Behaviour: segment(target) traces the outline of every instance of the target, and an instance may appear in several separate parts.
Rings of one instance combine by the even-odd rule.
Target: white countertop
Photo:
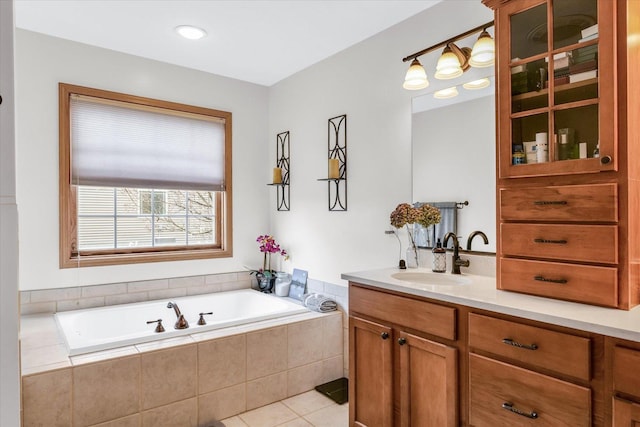
[[[403,272],[415,273],[422,272],[433,274],[430,269],[414,269],[400,270],[396,268],[388,268],[341,274],[341,278],[347,280],[378,288],[382,290],[390,290],[437,300],[548,323],[634,341],[640,342],[640,306],[628,311],[601,307],[521,294],[507,291],[497,290],[494,277],[465,274],[459,275],[469,283],[446,285],[433,285],[410,282],[393,278],[392,274]],[[442,274],[451,275],[447,272]]]

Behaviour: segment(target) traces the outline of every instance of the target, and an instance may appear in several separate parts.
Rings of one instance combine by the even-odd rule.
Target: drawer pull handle
[[[533,240],[535,243],[552,244],[566,244],[569,242],[568,241],[563,239],[559,240],[553,240],[537,238]]]
[[[389,337],[389,333],[385,332],[381,333],[381,339],[384,340],[388,339]]]
[[[505,338],[501,341],[505,344],[524,349],[531,350],[537,350],[538,346],[535,344],[528,345],[526,344],[522,344],[513,340],[509,338]]]
[[[536,419],[538,418],[538,414],[534,411],[530,412],[526,412],[519,409],[513,406],[513,403],[509,402],[505,402],[502,404],[502,408],[507,410],[518,415],[519,415],[532,419]]]
[[[566,205],[569,203],[566,201],[548,201],[541,200],[537,201],[534,201],[533,204],[536,205]]]
[[[543,276],[537,275],[539,276],[534,276],[534,280],[538,281],[545,282],[560,284],[565,284],[569,281],[566,279],[553,279],[547,278]]]

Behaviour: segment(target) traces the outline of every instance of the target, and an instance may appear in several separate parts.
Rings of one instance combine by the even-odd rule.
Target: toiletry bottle
[[[436,247],[432,250],[433,258],[433,263],[432,272],[446,272],[446,249],[442,248],[442,244],[440,239],[437,239]]]

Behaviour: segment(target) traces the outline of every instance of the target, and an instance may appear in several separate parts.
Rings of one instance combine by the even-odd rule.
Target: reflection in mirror
[[[496,232],[495,149],[495,103],[493,77],[491,77],[491,85],[481,90],[473,91],[461,91],[461,95],[467,92],[472,94],[467,98],[460,97],[447,100],[434,99],[431,92],[412,99],[412,197],[415,202],[468,201],[469,205],[457,210],[457,230],[454,230],[459,238],[461,247],[465,248],[468,237],[474,230],[480,230],[488,236],[489,244],[485,245],[482,239],[474,239],[472,250],[480,252],[496,252]]]

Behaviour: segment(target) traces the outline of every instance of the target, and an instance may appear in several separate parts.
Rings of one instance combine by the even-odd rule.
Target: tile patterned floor
[[[222,420],[226,427],[348,427],[348,403],[339,405],[316,391],[313,390],[296,396]]]

